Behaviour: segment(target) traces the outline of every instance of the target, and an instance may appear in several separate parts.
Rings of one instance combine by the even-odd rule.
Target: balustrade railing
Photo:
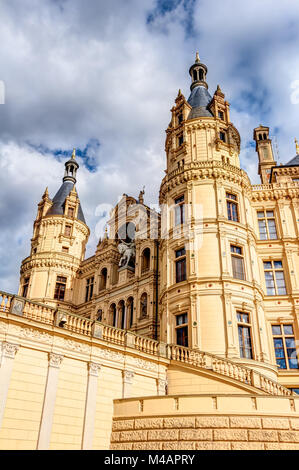
[[[93,337],[93,325],[97,324],[97,337],[109,343],[117,344],[125,347],[129,347],[148,354],[156,356],[162,355],[172,360],[204,369],[211,370],[216,373],[236,380],[243,383],[257,388],[271,395],[278,395],[291,396],[292,392],[286,388],[259,373],[255,371],[225,358],[221,358],[212,354],[176,345],[167,345],[146,337],[136,335],[133,333],[96,322],[89,319],[53,308],[27,299],[22,297],[13,295],[0,291],[0,313],[9,313],[23,316],[28,319],[58,327],[86,336]],[[18,300],[22,308],[22,312],[18,313],[14,312],[15,303]]]

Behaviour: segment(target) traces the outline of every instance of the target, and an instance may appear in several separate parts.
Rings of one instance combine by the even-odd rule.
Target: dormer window
[[[223,111],[218,111],[218,117],[222,120],[224,120],[224,115]]]
[[[67,217],[68,216],[70,218],[74,218],[75,213],[75,209],[72,207],[68,207]]]
[[[178,125],[180,125],[183,121],[183,113],[181,113],[183,112],[179,113],[177,117]]]

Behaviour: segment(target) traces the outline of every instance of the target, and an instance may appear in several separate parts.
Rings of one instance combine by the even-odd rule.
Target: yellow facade
[[[0,340],[3,346],[0,373],[0,449],[109,449],[211,449],[298,448],[299,399],[294,390],[299,389],[298,349],[299,279],[298,231],[299,209],[299,154],[286,165],[276,166],[268,128],[262,125],[253,130],[262,185],[252,185],[247,174],[240,166],[240,135],[230,120],[229,105],[219,85],[213,96],[208,94],[207,69],[198,56],[191,68],[191,95],[187,101],[179,90],[166,133],[166,172],[160,185],[160,213],[145,205],[143,190],[138,199],[125,195],[112,210],[105,235],[99,242],[94,256],[84,259],[89,233],[76,188],[77,162],[75,152],[67,163],[62,185],[52,200],[46,190],[38,207],[29,256],[22,262],[18,296],[0,292]]]

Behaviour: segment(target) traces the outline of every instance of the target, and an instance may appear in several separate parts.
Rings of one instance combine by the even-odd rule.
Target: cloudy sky
[[[87,254],[92,255],[98,237],[95,228],[99,220],[98,204],[114,204],[124,192],[136,197],[145,184],[145,202],[152,205],[158,203],[158,190],[165,166],[164,142],[171,109],[179,87],[188,99],[190,85],[188,71],[197,50],[209,69],[208,79],[211,95],[219,83],[231,105],[231,118],[240,132],[242,140],[241,160],[243,168],[247,170],[253,183],[258,183],[256,154],[252,140],[253,128],[261,123],[270,127],[277,146],[281,164],[295,156],[294,136],[299,137],[299,2],[295,0],[252,0],[248,2],[232,0],[0,0],[0,79],[5,86],[5,103],[0,106],[0,291],[17,292],[20,262],[29,254],[33,222],[41,196],[47,185],[52,198],[60,186],[65,161],[75,146],[78,150],[79,171],[77,187],[87,222],[92,230]]]

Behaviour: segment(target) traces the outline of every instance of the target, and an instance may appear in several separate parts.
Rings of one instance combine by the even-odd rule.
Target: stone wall
[[[115,413],[111,443],[111,450],[299,450],[299,401],[294,402],[284,398],[260,397],[234,397],[235,403],[230,397],[193,396],[191,397],[174,397],[145,399],[138,403],[131,400],[115,400]],[[214,406],[214,412],[209,412],[209,405]],[[134,404],[139,411],[133,414]],[[192,404],[197,412],[190,412]],[[189,408],[189,413],[183,413]],[[290,411],[286,413],[288,406]]]

